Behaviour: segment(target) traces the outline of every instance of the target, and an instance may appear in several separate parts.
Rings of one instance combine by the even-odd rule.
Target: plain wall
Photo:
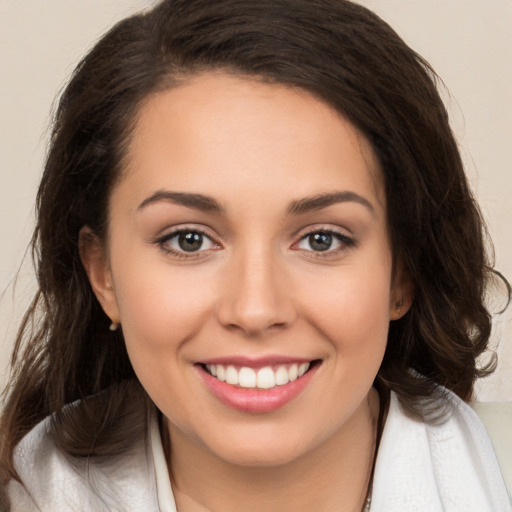
[[[35,286],[29,256],[21,268],[15,289],[13,284],[28,244],[33,226],[33,204],[44,158],[52,103],[79,59],[102,33],[121,17],[154,3],[148,0],[4,0],[0,4],[0,234],[0,290],[3,294],[0,304],[0,388],[7,382],[7,366],[17,325],[31,298]],[[376,11],[416,50],[430,62],[443,79],[450,93],[445,96],[472,185],[479,199],[495,243],[497,268],[512,280],[512,238],[510,224],[512,220],[512,140],[512,4],[512,0],[365,0],[360,2]],[[488,401],[512,401],[512,307],[497,320],[493,340],[500,356],[498,371],[478,386],[478,399]]]

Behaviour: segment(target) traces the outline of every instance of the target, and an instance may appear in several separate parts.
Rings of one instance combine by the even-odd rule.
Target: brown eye
[[[203,234],[196,232],[187,232],[183,233],[180,233],[177,238],[177,241],[179,248],[186,252],[193,252],[197,251],[201,249],[203,245]]]
[[[318,252],[322,252],[328,250],[332,247],[333,242],[333,238],[332,234],[323,232],[317,232],[319,233],[314,233],[308,236],[308,241],[311,249]]]
[[[330,230],[317,230],[304,235],[299,241],[296,247],[298,249],[315,253],[325,253],[325,255],[333,255],[342,250],[350,248],[356,245],[356,243],[354,239],[336,231]]]
[[[207,235],[198,230],[186,229],[182,229],[166,235],[157,241],[158,245],[167,252],[183,256],[187,254],[193,255],[195,253],[200,253],[212,249],[218,248],[218,245]]]

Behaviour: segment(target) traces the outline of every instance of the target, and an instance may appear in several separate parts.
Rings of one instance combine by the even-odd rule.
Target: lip
[[[249,413],[268,413],[280,409],[293,400],[306,388],[313,378],[321,364],[315,364],[301,377],[287,384],[268,389],[241,388],[222,382],[211,375],[200,365],[196,366],[198,373],[211,393],[224,404],[239,411]],[[275,358],[248,359],[242,358],[229,358],[229,364],[243,366],[248,366],[247,362],[252,362],[251,368],[258,368],[266,365],[305,362],[310,362],[310,359],[293,359],[287,358],[276,362]],[[225,364],[226,359],[220,358],[209,360],[203,364]]]
[[[274,366],[298,363],[297,364],[307,363],[313,361],[310,359],[300,358],[296,358],[288,356],[273,355],[271,356],[267,356],[255,358],[241,356],[219,357],[201,361],[200,364],[209,365],[216,365],[218,364],[227,366],[230,365],[237,367],[248,367],[253,369],[257,369],[269,366]]]

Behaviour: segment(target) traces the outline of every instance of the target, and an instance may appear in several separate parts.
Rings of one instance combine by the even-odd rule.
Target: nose
[[[217,307],[217,316],[220,323],[225,327],[232,330],[238,330],[251,337],[258,337],[276,329],[282,329],[291,325],[296,317],[296,310],[290,288],[277,257],[272,255],[270,250],[264,254],[262,250],[258,254],[254,253],[236,256],[229,268],[221,297]]]

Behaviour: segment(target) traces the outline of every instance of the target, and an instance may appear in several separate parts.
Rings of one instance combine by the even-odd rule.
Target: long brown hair
[[[392,29],[372,12],[348,0],[164,0],[150,11],[124,20],[107,33],[79,64],[61,98],[54,122],[50,147],[37,198],[37,221],[32,244],[39,289],[19,329],[12,361],[13,371],[1,419],[0,470],[4,481],[14,476],[13,452],[20,439],[44,417],[53,414],[52,429],[59,448],[71,456],[109,455],[133,441],[128,434],[119,435],[117,418],[126,393],[116,391],[124,382],[140,391],[120,333],[109,332],[107,318],[93,294],[78,254],[78,234],[86,224],[102,239],[107,229],[109,195],[123,168],[123,160],[140,103],[144,98],[201,71],[220,70],[304,89],[335,108],[368,138],[383,169],[387,200],[387,213],[394,256],[414,282],[415,298],[408,315],[390,326],[387,349],[377,379],[379,385],[397,393],[402,403],[412,411],[441,384],[467,401],[471,395],[475,379],[492,371],[493,362],[479,370],[474,360],[487,348],[492,320],[484,302],[487,282],[493,271],[486,255],[484,223],[467,182],[462,163],[437,86],[438,79],[428,64],[402,41]],[[89,407],[78,422],[71,419],[64,406],[79,399]]]

